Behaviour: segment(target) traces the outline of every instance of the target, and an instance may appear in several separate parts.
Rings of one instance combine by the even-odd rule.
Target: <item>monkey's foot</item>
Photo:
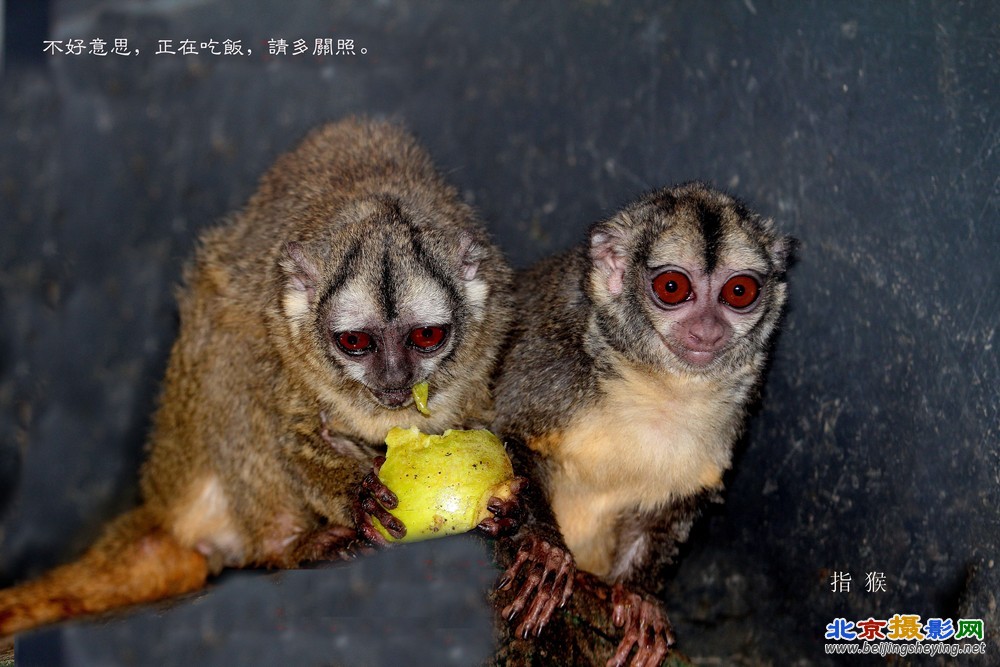
[[[513,495],[506,500],[496,497],[490,497],[487,508],[493,515],[482,520],[477,527],[479,531],[491,537],[495,537],[512,534],[519,529],[521,521],[521,507],[517,494],[527,486],[527,479],[523,477],[517,477],[509,484]]]
[[[515,633],[526,639],[531,634],[539,635],[552,616],[557,606],[562,608],[571,597],[576,569],[574,560],[569,551],[535,535],[528,535],[521,544],[514,562],[503,574],[498,583],[498,591],[512,588],[517,580],[521,579],[521,586],[514,598],[500,613],[509,621],[513,621],[519,614],[524,613]]]
[[[353,516],[359,536],[372,546],[384,548],[392,544],[375,528],[371,517],[376,517],[390,535],[398,539],[406,535],[405,525],[388,511],[398,505],[397,497],[377,476],[385,460],[385,456],[377,456],[373,462],[373,470],[364,477],[352,507]]]
[[[636,650],[631,662],[631,667],[654,667],[661,664],[675,640],[672,627],[661,604],[656,599],[641,593],[634,592],[621,584],[615,584],[612,589],[613,621],[616,626],[625,628],[625,634],[619,645],[615,654],[607,663],[607,667],[619,667],[626,664],[626,661],[634,646]]]

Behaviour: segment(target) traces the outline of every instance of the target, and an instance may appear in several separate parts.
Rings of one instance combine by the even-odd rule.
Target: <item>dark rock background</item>
[[[1000,7],[990,2],[606,2],[225,2],[208,0],[8,2],[5,59],[0,94],[0,584],[31,576],[82,551],[109,517],[134,504],[143,439],[177,320],[171,292],[198,231],[245,202],[262,170],[313,125],[354,112],[402,119],[418,134],[519,267],[578,241],[585,227],[651,187],[698,178],[729,188],[801,240],[790,305],[762,400],[728,480],[727,503],[702,521],[675,576],[668,603],[684,652],[702,664],[834,664],[823,653],[824,628],[834,617],[887,618],[896,613],[985,619],[989,640],[985,665],[997,659],[1000,522],[1000,382],[995,337],[998,321]],[[338,632],[316,619],[345,618],[338,597],[360,586],[392,609],[392,581],[427,581],[411,664],[471,664],[490,651],[481,596],[494,576],[478,543],[467,537],[385,554],[367,564],[276,575],[228,574],[205,596],[110,623],[81,623],[36,634],[21,642],[21,659],[91,664],[232,664],[241,645],[253,656],[285,655],[293,664],[399,664],[389,635],[362,610]],[[267,56],[269,39],[354,39],[355,56]],[[42,40],[128,38],[131,56],[42,55]],[[154,55],[160,40],[241,40],[244,56]],[[831,592],[832,572],[851,572],[851,592]],[[885,573],[886,592],[865,592],[866,573]],[[220,642],[211,619],[233,618]],[[470,564],[420,573],[427,562]],[[343,652],[351,636],[368,654]],[[276,630],[276,608],[294,619]]]

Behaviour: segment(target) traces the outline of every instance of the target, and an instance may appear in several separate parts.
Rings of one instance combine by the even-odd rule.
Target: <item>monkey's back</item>
[[[596,382],[596,368],[585,343],[587,299],[583,284],[588,261],[585,252],[579,247],[545,260],[516,274],[514,298],[518,315],[514,322],[505,360],[496,385],[496,431],[527,438],[557,431],[572,420],[576,412],[594,401],[594,391],[599,391]]]

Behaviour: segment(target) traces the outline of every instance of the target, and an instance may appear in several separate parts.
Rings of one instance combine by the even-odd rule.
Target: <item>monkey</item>
[[[634,649],[632,665],[660,665],[675,637],[660,598],[663,568],[673,560],[705,503],[717,500],[750,404],[758,392],[773,336],[787,297],[786,269],[794,240],[776,232],[772,221],[752,212],[737,199],[696,181],[650,192],[590,229],[585,243],[518,274],[515,289],[516,321],[495,389],[495,431],[510,441],[516,468],[535,490],[521,495],[526,515],[517,534],[498,541],[507,565],[498,587],[512,592],[512,600],[500,613],[512,621],[520,615],[516,632],[524,637],[540,634],[557,607],[566,604],[576,582],[594,580],[576,574],[590,573],[611,587],[611,620],[625,632],[608,665],[624,664]]]
[[[311,561],[352,557],[360,550],[354,511],[360,482],[392,426],[417,426],[429,433],[492,421],[491,377],[511,316],[511,269],[474,211],[442,177],[415,138],[393,123],[350,118],[315,129],[293,150],[278,158],[242,209],[203,233],[178,295],[180,327],[172,347],[140,475],[141,505],[112,521],[93,546],[77,560],[0,593],[0,634],[9,635],[49,622],[196,591],[223,568],[259,567],[290,568]],[[411,395],[412,385],[429,381],[431,417],[417,413]]]

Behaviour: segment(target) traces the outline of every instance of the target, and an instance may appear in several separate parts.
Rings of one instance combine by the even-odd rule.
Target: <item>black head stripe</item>
[[[421,241],[422,233],[409,219],[401,218],[400,222],[408,229],[411,244],[416,260],[426,271],[432,275],[436,282],[445,289],[449,301],[449,305],[453,311],[459,311],[463,306],[463,301],[460,296],[459,290],[454,281],[454,277],[442,269],[440,265],[427,251]]]
[[[673,214],[677,205],[677,198],[670,192],[666,188],[654,194],[648,201],[649,205],[655,207],[659,215],[664,216],[668,216]]]
[[[398,315],[398,307],[396,294],[398,289],[393,270],[392,251],[386,238],[386,246],[383,250],[381,261],[381,273],[379,289],[379,295],[381,306],[387,321],[395,319]]]
[[[702,235],[705,241],[704,254],[706,273],[712,273],[716,266],[722,238],[722,218],[717,208],[705,202],[698,202],[697,207],[697,213]]]
[[[356,240],[351,245],[336,270],[332,279],[324,291],[318,304],[322,307],[345,283],[350,275],[355,272],[355,266],[359,257],[361,248],[361,240]]]

